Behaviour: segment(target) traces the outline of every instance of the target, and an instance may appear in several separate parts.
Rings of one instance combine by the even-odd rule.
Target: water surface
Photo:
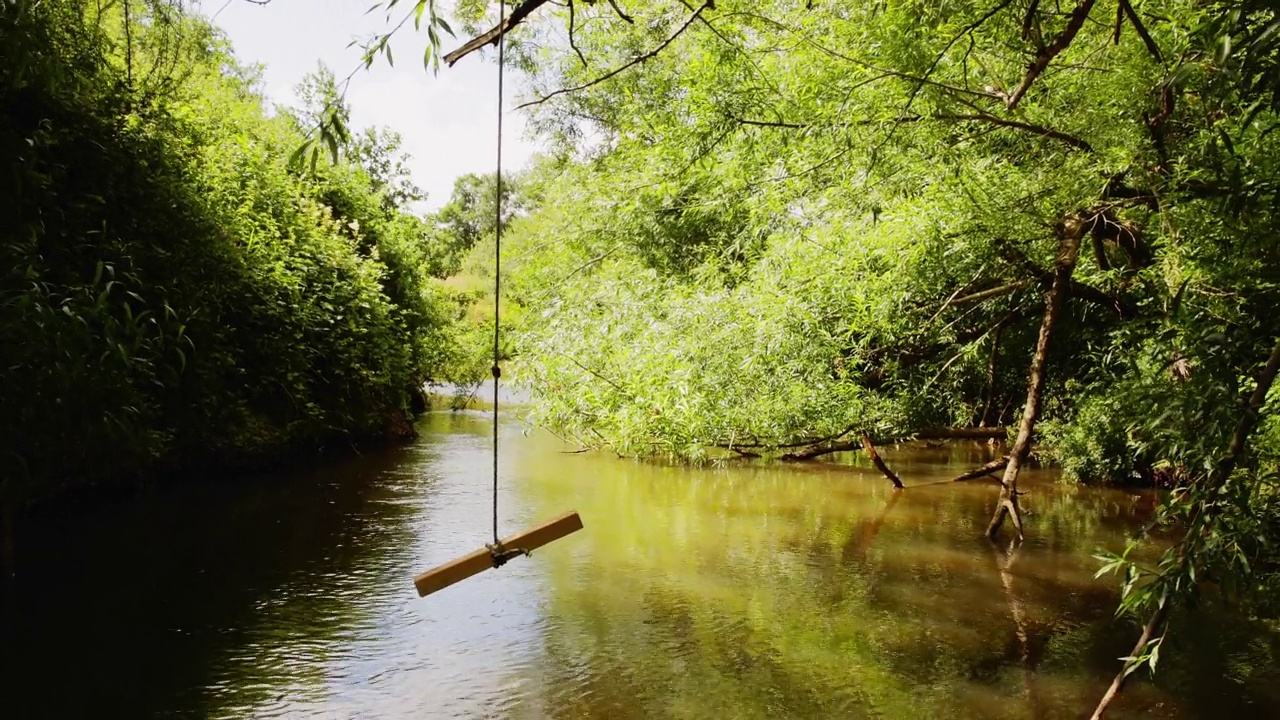
[[[29,519],[20,538],[20,577],[3,595],[3,702],[7,717],[642,718],[1075,718],[1087,714],[1138,634],[1132,622],[1114,620],[1114,579],[1093,580],[1095,549],[1122,547],[1125,535],[1151,513],[1149,495],[1061,486],[1046,470],[1028,475],[1029,540],[1017,550],[981,539],[996,496],[990,483],[936,484],[989,458],[983,443],[887,448],[882,453],[911,487],[901,494],[854,458],[833,463],[675,467],[565,451],[558,442],[508,421],[502,435],[501,517],[504,534],[576,508],[587,526],[582,532],[422,600],[415,596],[411,575],[480,546],[489,539],[491,427],[482,412],[426,415],[416,442],[275,477],[161,488],[138,499]],[[1156,680],[1131,683],[1112,717],[1280,717],[1279,643],[1273,633],[1218,609],[1180,619]]]

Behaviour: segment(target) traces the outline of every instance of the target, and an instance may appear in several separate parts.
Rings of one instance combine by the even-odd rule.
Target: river
[[[4,717],[643,718],[1075,718],[1091,709],[1137,634],[1133,621],[1114,621],[1115,579],[1093,580],[1097,548],[1115,549],[1152,510],[1149,494],[1063,486],[1043,469],[1026,476],[1029,540],[1015,552],[980,538],[996,496],[988,482],[934,484],[986,460],[991,448],[979,443],[884,448],[883,455],[909,485],[901,494],[856,458],[797,465],[751,463],[691,468],[618,459],[606,453],[572,454],[552,438],[503,421],[500,506],[504,534],[576,508],[586,530],[421,600],[412,589],[413,574],[481,546],[489,538],[491,441],[488,415],[468,411],[426,414],[415,442],[272,477],[166,485],[135,498],[32,517],[21,527],[18,576],[3,593]],[[1181,616],[1155,682],[1131,682],[1111,718],[1280,718],[1279,642],[1273,632],[1222,609]]]

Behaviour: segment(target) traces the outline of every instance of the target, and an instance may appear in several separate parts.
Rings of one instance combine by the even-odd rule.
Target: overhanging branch
[[[910,115],[893,119],[893,123],[905,123],[927,121],[979,122],[1027,132],[1043,137],[1060,141],[1071,147],[1091,153],[1094,149],[1087,141],[1066,133],[1042,126],[1021,121],[1002,118],[983,112],[969,114],[960,114]],[[879,125],[886,121],[867,120],[832,123],[804,123],[746,118],[731,118],[738,123],[749,126],[790,129],[807,129],[815,127],[837,128]]]
[[[1008,98],[1006,105],[1008,109],[1014,109],[1028,90],[1053,59],[1068,47],[1079,32],[1095,4],[1095,0],[1083,0],[1072,13],[1066,27],[1052,42],[1037,53],[1021,83]]]
[[[691,26],[701,15],[706,9],[714,9],[714,0],[706,0],[673,34],[652,50],[634,58],[630,61],[599,77],[586,83],[577,86],[559,89],[539,98],[519,105],[517,109],[538,105],[558,96],[587,89],[603,82],[621,73],[630,68],[652,59],[673,42]]]
[[[1112,296],[1090,285],[1071,279],[1067,285],[1067,291],[1070,296],[1102,306],[1122,317],[1131,317],[1134,313],[1133,308],[1122,298]],[[1043,287],[1051,287],[1054,273],[1039,266],[1009,240],[999,239],[997,243],[1006,261],[1030,275]]]
[[[496,44],[500,37],[522,22],[537,9],[550,0],[525,0],[518,5],[514,7],[511,13],[503,22],[486,32],[472,39],[456,50],[443,56],[447,65],[451,67],[464,57],[480,49],[486,45]]]

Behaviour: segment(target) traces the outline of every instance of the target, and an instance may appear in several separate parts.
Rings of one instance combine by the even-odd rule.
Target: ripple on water
[[[477,548],[489,539],[491,447],[487,415],[429,415],[416,443],[261,482],[176,489],[140,504],[54,525],[35,537],[29,565],[40,582],[20,602],[22,625],[5,625],[5,646],[31,662],[4,677],[4,696],[43,704],[39,716],[121,716],[390,718],[907,717],[1076,717],[1108,679],[1134,628],[1113,624],[1114,588],[1092,578],[1094,549],[1114,546],[1150,509],[1126,494],[1065,491],[1043,475],[1031,477],[1032,538],[1015,553],[979,540],[994,495],[986,485],[929,486],[891,494],[878,477],[843,465],[682,469],[561,453],[538,437],[522,438],[514,424],[504,430],[500,506],[504,530],[532,525],[572,507],[581,511],[588,529],[541,551],[420,600],[410,584],[413,574]],[[1230,654],[1269,635],[1246,623],[1201,619],[1215,639],[1169,654],[1160,684],[1134,683],[1116,717],[1266,716],[1280,701],[1264,691],[1267,663]],[[982,461],[984,449],[883,451],[909,483],[925,484]],[[1223,682],[1224,674],[1252,667],[1256,674]],[[48,648],[84,647],[83,656],[51,653]],[[58,690],[73,676],[84,697]]]

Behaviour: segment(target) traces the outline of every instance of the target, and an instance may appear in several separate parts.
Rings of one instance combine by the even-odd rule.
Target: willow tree
[[[1017,518],[1017,472],[1039,433],[1071,474],[1173,483],[1160,522],[1194,528],[1145,582],[1124,556],[1109,565],[1126,570],[1125,609],[1141,612],[1159,608],[1128,666],[1155,659],[1168,603],[1193,597],[1198,579],[1212,577],[1231,589],[1258,588],[1280,514],[1270,480],[1278,458],[1245,442],[1251,431],[1277,432],[1265,416],[1271,371],[1258,372],[1278,334],[1276,230],[1280,20],[1263,0],[1082,2],[1064,7],[1027,0],[913,3],[574,1],[562,5],[526,0],[499,26],[492,5],[466,3],[478,36],[445,59],[452,62],[506,35],[515,65],[528,71],[527,102],[539,131],[559,143],[561,160],[543,189],[541,208],[514,228],[524,249],[515,297],[530,307],[522,331],[523,374],[537,396],[542,421],[573,438],[629,453],[697,456],[713,445],[741,452],[847,447],[846,435],[908,436],[930,426],[1020,422],[991,533],[1008,510]]]

